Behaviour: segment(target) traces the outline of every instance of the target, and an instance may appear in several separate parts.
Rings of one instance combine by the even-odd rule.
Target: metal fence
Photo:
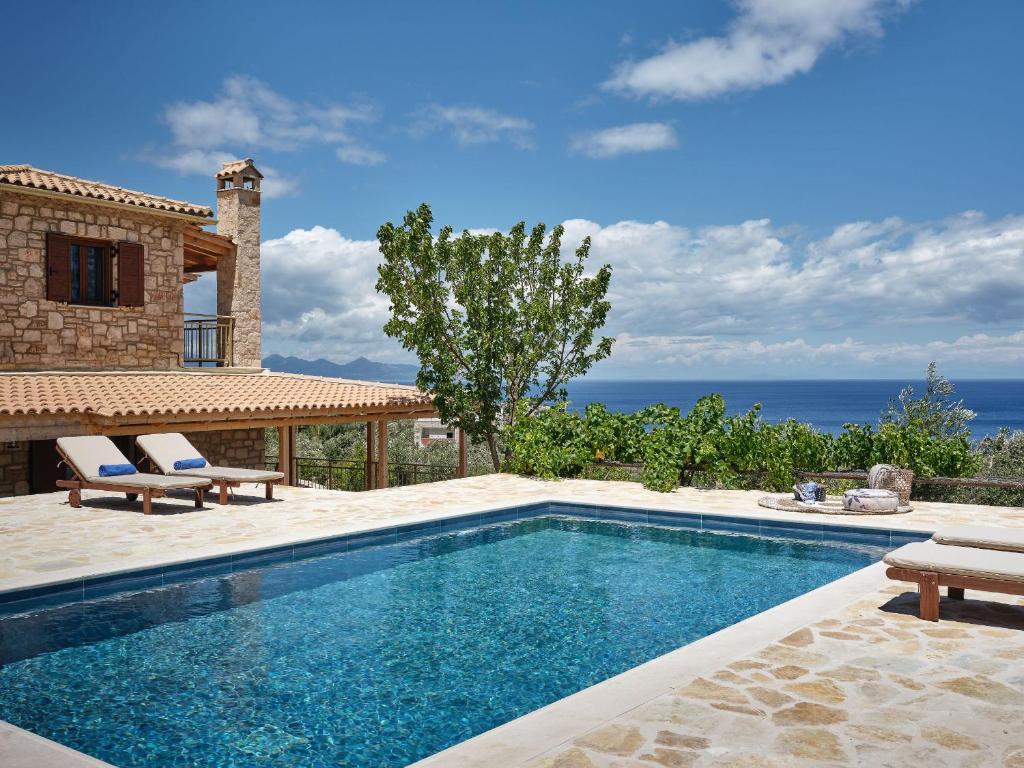
[[[350,491],[361,491],[366,489],[367,462],[304,457],[293,457],[293,473],[297,485],[329,490]],[[457,466],[439,466],[416,463],[388,463],[388,486],[395,487],[454,479],[457,475]],[[278,456],[266,456],[266,469],[278,470]],[[469,467],[467,474],[478,475],[490,472],[490,467]]]

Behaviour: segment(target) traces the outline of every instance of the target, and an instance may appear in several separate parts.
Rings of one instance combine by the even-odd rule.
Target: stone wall
[[[217,233],[230,237],[236,243],[236,253],[220,258],[217,274],[217,314],[234,316],[233,350],[234,364],[240,367],[261,367],[261,362],[260,203],[260,191],[236,187],[217,190]]]
[[[188,223],[172,218],[80,202],[10,192],[0,191],[0,370],[113,368],[161,370],[179,367],[183,351],[183,232]],[[129,240],[145,246],[145,305],[140,307],[100,307],[59,303],[46,299],[46,269],[45,236],[48,231],[112,241]]]
[[[5,497],[28,494],[29,490],[29,446],[27,442],[19,442],[14,444],[0,443],[0,497]]]
[[[264,454],[265,446],[263,429],[245,429],[241,430],[210,431],[191,433],[185,435],[197,449],[202,454],[214,465],[256,469],[264,469]]]

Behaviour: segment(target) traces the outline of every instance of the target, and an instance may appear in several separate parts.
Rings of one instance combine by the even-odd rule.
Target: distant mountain
[[[295,357],[286,357],[279,355],[271,355],[262,360],[263,366],[274,371],[341,378],[356,379],[389,383],[414,384],[418,369],[417,365],[405,364],[392,364],[376,362],[360,357],[342,365],[325,359],[307,360]]]

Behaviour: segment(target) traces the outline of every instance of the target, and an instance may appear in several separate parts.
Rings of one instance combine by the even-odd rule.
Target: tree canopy
[[[562,226],[556,226],[548,233],[544,224],[536,224],[528,233],[524,222],[517,223],[508,233],[478,234],[467,230],[454,237],[452,226],[445,226],[434,236],[432,211],[426,203],[407,213],[399,227],[386,222],[377,233],[383,259],[376,288],[389,297],[391,315],[383,330],[419,356],[418,386],[433,393],[441,420],[488,444],[495,469],[500,468],[499,437],[518,417],[535,414],[543,405],[565,398],[565,384],[610,354],[614,339],[594,336],[604,325],[611,304],[605,299],[611,276],[611,265],[603,265],[592,275],[585,274],[591,243],[587,237],[570,259],[561,258]]]

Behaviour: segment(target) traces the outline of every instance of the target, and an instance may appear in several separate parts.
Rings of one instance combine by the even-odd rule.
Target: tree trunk
[[[496,437],[494,433],[488,433],[486,439],[491,456],[493,465],[495,472],[499,472],[501,468],[501,461],[497,450]]]

